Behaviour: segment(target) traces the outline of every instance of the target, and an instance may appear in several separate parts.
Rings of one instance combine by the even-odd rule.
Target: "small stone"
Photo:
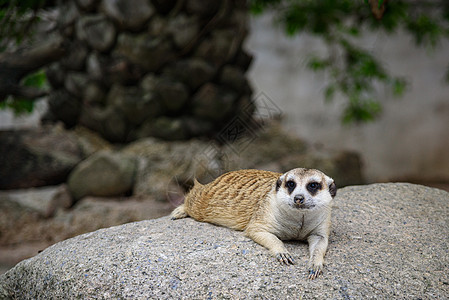
[[[183,123],[180,119],[176,118],[171,118],[162,116],[155,119],[150,119],[144,122],[137,132],[137,138],[141,138],[153,136],[159,138],[166,140],[180,140],[188,138],[188,133]]]
[[[154,8],[150,4],[148,0],[103,0],[101,6],[103,12],[108,16],[115,20],[119,27],[123,29],[128,29],[136,31],[142,28],[145,24],[151,17],[154,13]]]
[[[194,42],[197,37],[199,33],[199,22],[195,16],[190,17],[184,14],[180,14],[173,18],[169,20],[168,27],[168,31],[173,37],[174,42],[177,47],[181,49],[188,46],[189,44]]]
[[[219,8],[222,2],[218,1],[208,0],[207,1],[203,0],[188,0],[186,4],[186,9],[189,13],[202,15],[207,16],[209,16],[215,14]]]
[[[114,26],[105,16],[99,15],[90,15],[88,16],[84,16],[80,18],[76,25],[76,30],[77,36],[79,40],[87,42],[92,48],[101,52],[105,52],[109,50],[113,45],[115,41],[116,37],[116,31]]]
[[[84,69],[86,58],[88,54],[88,48],[81,43],[74,42],[76,43],[72,43],[67,47],[68,53],[61,58],[60,62],[63,67],[70,70],[80,71]]]
[[[66,75],[64,85],[65,89],[73,95],[77,97],[78,98],[82,98],[83,95],[87,84],[89,80],[89,79],[85,73],[77,72],[68,72]]]
[[[234,44],[239,41],[238,37],[234,31],[230,30],[214,30],[210,36],[206,38],[200,43],[195,52],[195,56],[202,58],[212,63],[217,66],[219,66],[231,60],[235,55],[239,45]]]
[[[68,180],[68,187],[70,192],[75,199],[80,199],[86,196],[118,196],[123,194],[131,189],[134,181],[134,176],[136,168],[136,163],[134,159],[123,154],[106,151],[101,151],[94,154],[79,164],[75,168],[71,173]]]
[[[185,85],[180,82],[166,76],[157,77],[152,74],[150,74],[141,80],[141,85],[144,90],[148,92],[157,94],[161,104],[163,106],[169,111],[177,111],[181,109],[184,105],[188,99],[189,95],[189,90]]]
[[[53,63],[47,67],[46,72],[47,79],[51,85],[54,89],[57,89],[62,87],[64,83],[65,74],[65,70],[62,67],[60,63]]]
[[[58,19],[58,25],[60,28],[64,28],[71,27],[76,21],[80,16],[80,14],[76,5],[74,1],[64,1],[63,3],[62,1],[62,6],[60,7],[60,11],[63,12]]]
[[[90,107],[90,109],[83,110],[80,116],[79,120],[79,124],[86,127],[98,132],[105,138],[111,142],[115,142],[120,143],[126,141],[128,137],[129,127],[122,113],[118,111],[112,107],[103,108],[99,107]]]
[[[105,96],[106,96],[104,91],[100,86],[100,85],[94,82],[89,82],[85,88],[83,95],[83,104],[86,105],[90,106],[94,105],[101,106],[105,104]]]
[[[52,93],[49,96],[48,103],[50,112],[61,121],[68,127],[72,127],[76,125],[81,111],[81,105],[80,101],[76,97],[72,96],[69,92],[63,89],[52,91]]]
[[[100,60],[100,56],[95,52],[92,53],[87,56],[86,64],[87,72],[92,79],[94,79],[101,80],[104,75],[102,64]]]
[[[178,2],[177,0],[153,0],[151,1],[155,8],[162,14],[168,14],[172,9]]]
[[[133,63],[141,66],[148,71],[157,71],[165,64],[171,60],[174,56],[171,42],[166,38],[162,36],[156,37],[149,36],[147,33],[137,34],[121,33],[118,38],[117,46],[114,52],[115,55],[124,57]]]
[[[193,112],[195,116],[208,120],[221,120],[231,111],[232,107],[236,100],[236,95],[230,91],[227,90],[210,83],[208,83],[201,87],[197,93],[193,97],[192,104],[193,108]]]
[[[79,7],[85,11],[90,11],[94,10],[99,1],[100,0],[76,0],[77,3]]]
[[[238,68],[230,65],[227,65],[223,67],[223,68],[220,75],[219,80],[220,83],[228,87],[229,87],[238,93],[243,91],[246,84],[246,78],[244,72]]]
[[[133,86],[126,87],[119,85],[113,85],[108,94],[107,102],[110,106],[121,112],[128,122],[134,125],[140,124],[145,120],[161,114],[162,110],[160,98],[154,92],[148,91],[144,91],[142,88]]]
[[[200,86],[209,81],[214,77],[216,71],[214,67],[202,59],[198,58],[191,58],[193,59],[182,60],[174,63],[168,66],[164,69],[163,73],[169,76],[180,79],[180,80],[188,85],[192,90],[196,90]]]

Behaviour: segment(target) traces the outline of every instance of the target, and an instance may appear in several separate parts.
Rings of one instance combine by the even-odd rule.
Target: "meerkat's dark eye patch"
[[[317,193],[317,191],[321,190],[322,186],[320,183],[316,182],[311,182],[309,183],[308,183],[306,187],[309,192],[313,195]]]
[[[290,180],[285,183],[287,184],[285,184],[288,190],[289,194],[291,194],[295,188],[296,187],[296,183],[292,180]]]

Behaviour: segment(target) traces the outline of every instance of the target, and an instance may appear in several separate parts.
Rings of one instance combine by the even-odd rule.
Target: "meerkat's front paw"
[[[295,264],[294,260],[290,253],[286,252],[282,252],[284,253],[278,253],[275,255],[278,260],[282,263],[287,265],[291,265]]]
[[[178,207],[170,214],[172,220],[174,220],[184,218],[188,216],[186,212],[185,211],[185,207],[186,206],[182,205]]]
[[[321,264],[317,265],[315,265],[309,266],[309,273],[308,278],[312,280],[317,278],[319,275],[323,273],[323,265]]]

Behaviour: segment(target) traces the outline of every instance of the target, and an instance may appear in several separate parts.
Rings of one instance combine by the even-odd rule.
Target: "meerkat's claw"
[[[286,252],[287,253],[280,253],[276,254],[276,258],[282,263],[287,265],[291,265],[295,264],[294,260],[290,253]]]
[[[314,266],[310,268],[309,271],[308,279],[314,280],[315,279],[321,274],[322,274],[322,266]]]

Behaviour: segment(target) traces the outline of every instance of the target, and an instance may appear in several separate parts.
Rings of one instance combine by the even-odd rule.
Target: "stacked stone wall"
[[[62,121],[68,128],[79,125],[90,128],[112,142],[128,142],[139,138],[151,136],[168,140],[180,140],[201,136],[212,137],[236,116],[249,121],[254,110],[254,105],[251,99],[251,89],[245,75],[252,58],[243,48],[242,44],[247,34],[247,9],[243,1],[212,1],[188,0],[180,1],[120,0],[72,0],[63,2],[57,27],[65,38],[67,53],[63,59],[48,68],[47,75],[53,90],[49,98],[49,112],[43,119],[47,121]]]

